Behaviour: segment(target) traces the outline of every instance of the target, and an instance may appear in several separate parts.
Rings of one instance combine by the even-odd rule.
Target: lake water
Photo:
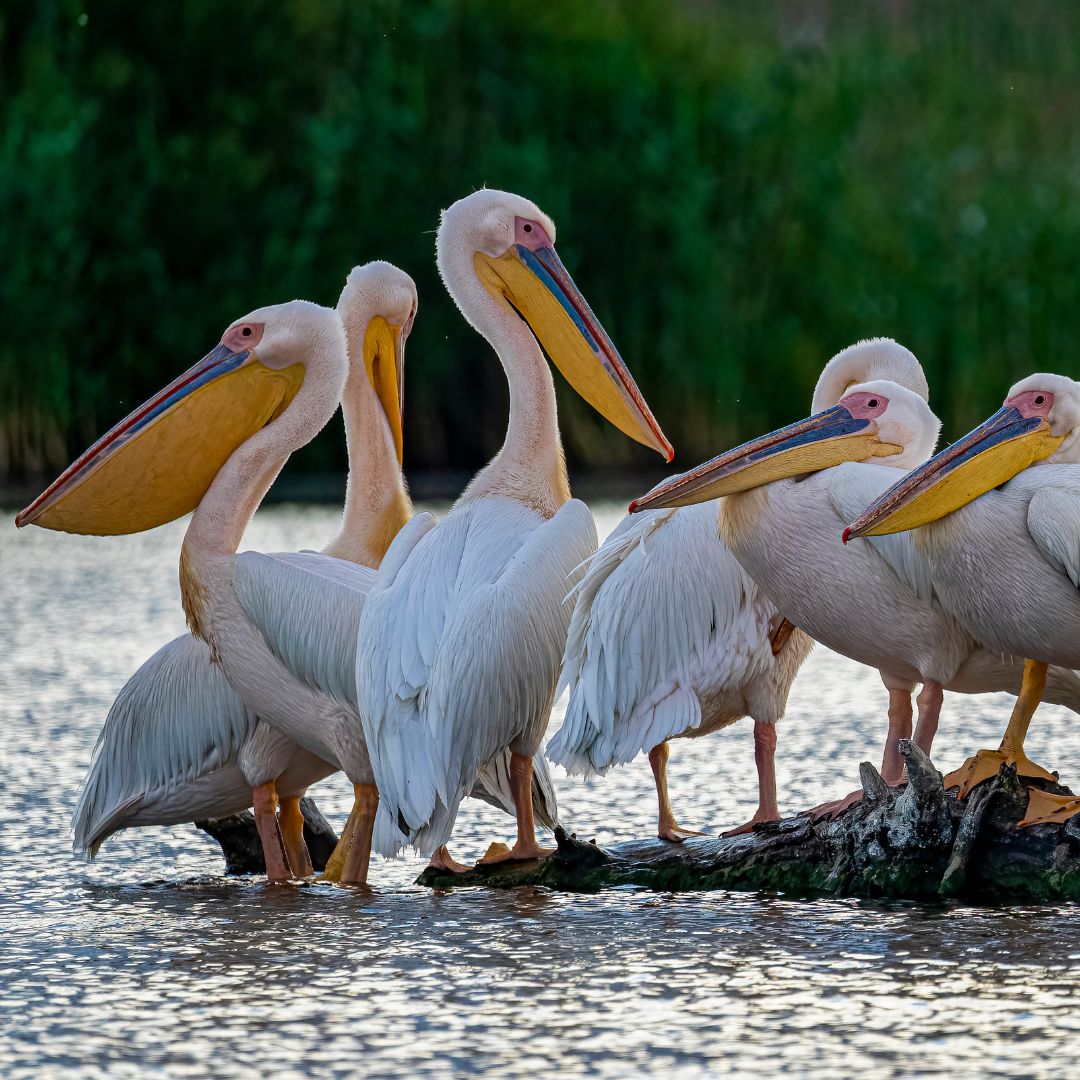
[[[0,1070],[3,1077],[312,1076],[578,1075],[881,1076],[991,1074],[1035,1077],[1075,1069],[1080,1053],[1080,908],[984,909],[801,900],[754,894],[665,895],[635,889],[582,897],[542,891],[433,893],[413,885],[419,860],[373,861],[370,896],[323,885],[268,887],[256,880],[226,880],[216,844],[190,826],[129,831],[110,840],[92,865],[74,858],[66,826],[98,729],[119,686],[153,650],[183,629],[175,576],[183,523],[116,540],[70,537],[32,529],[17,534],[6,514],[0,544]],[[880,760],[886,699],[876,674],[819,648],[802,670],[779,734],[778,775],[782,810],[794,811],[853,788],[861,759]],[[675,810],[685,826],[718,831],[748,818],[756,799],[751,725],[744,722],[708,739],[673,744],[669,773]],[[605,841],[651,835],[656,810],[648,764],[640,760],[597,782],[557,777],[563,821],[582,835]],[[934,758],[950,768],[979,745],[996,745],[1009,711],[1008,698],[947,698]],[[278,506],[259,512],[244,545],[268,551],[318,546],[335,531],[338,515],[330,508]],[[1070,713],[1045,706],[1036,718],[1027,749],[1073,782],[1080,774],[1077,729]],[[453,852],[461,859],[479,857],[491,839],[511,839],[512,820],[470,800],[459,817]],[[336,777],[313,790],[322,809],[340,826],[347,806],[347,787]],[[620,507],[596,506],[602,536],[617,522]]]

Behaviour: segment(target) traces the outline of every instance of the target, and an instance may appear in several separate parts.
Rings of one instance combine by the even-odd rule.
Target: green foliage
[[[483,0],[250,0],[171,3],[41,0],[0,17],[0,230],[4,332],[0,339],[0,479],[50,471],[213,344],[225,324],[252,307],[300,295],[332,304],[350,265],[378,257],[397,262],[417,278],[422,302],[408,357],[407,466],[473,468],[497,447],[505,425],[506,393],[497,364],[449,303],[433,269],[433,234],[441,207],[483,184],[531,196],[559,222],[559,250],[630,365],[686,466],[741,439],[804,414],[817,371],[833,352],[860,337],[887,333],[910,345],[926,364],[947,435],[956,435],[993,408],[1013,378],[1043,368],[1079,375],[1071,346],[1077,306],[1073,281],[1080,216],[1080,7],[1065,4],[959,3],[816,4]],[[589,465],[652,463],[648,453],[612,431],[560,385],[564,435],[572,462]],[[309,468],[341,465],[344,448],[336,427],[305,455]],[[795,24],[794,9],[818,11],[817,25]]]

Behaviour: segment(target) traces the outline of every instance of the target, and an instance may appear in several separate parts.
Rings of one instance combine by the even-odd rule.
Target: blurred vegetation
[[[859,336],[895,335],[924,360],[947,436],[985,416],[1014,377],[1047,367],[1077,376],[1077,241],[1080,234],[1080,5],[1046,2],[720,3],[660,0],[400,0],[194,0],[165,4],[87,0],[6,4],[0,16],[0,290],[0,479],[17,481],[55,470],[128,409],[208,350],[228,322],[254,306],[300,296],[332,304],[349,266],[378,256],[399,263],[418,280],[422,306],[408,354],[407,466],[474,468],[500,444],[507,400],[499,367],[441,291],[432,259],[439,208],[483,184],[529,195],[558,221],[560,253],[619,347],[686,466],[739,440],[803,414],[822,362]],[[650,454],[617,434],[560,386],[564,439],[574,465],[651,464]],[[308,469],[342,466],[344,445],[336,423],[302,458]]]

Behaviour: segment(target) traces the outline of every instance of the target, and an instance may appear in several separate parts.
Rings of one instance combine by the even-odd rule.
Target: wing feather
[[[1049,562],[1065,573],[1076,587],[1080,588],[1080,493],[1068,487],[1051,486],[1038,489],[1030,499],[1027,515],[1028,529],[1036,545]]]
[[[190,634],[171,641],[145,662],[121,689],[98,736],[89,770],[84,781],[72,821],[75,849],[94,856],[103,840],[117,828],[121,812],[138,804],[148,793],[159,789],[172,790],[193,780],[235,756],[242,743],[255,731],[256,719],[231,688],[219,666],[212,663],[208,646]]]
[[[389,855],[410,841],[427,852],[448,839],[460,799],[471,790],[481,769],[550,708],[570,610],[566,598],[577,569],[595,545],[595,529],[588,508],[572,499],[547,523],[523,504],[504,498],[484,498],[459,506],[419,542],[392,584],[372,592],[361,628],[357,654],[357,681],[360,711],[381,797],[375,845]]]
[[[343,560],[311,552],[266,555],[247,551],[236,557],[233,584],[238,600],[262,634],[273,654],[302,682],[329,695],[348,708],[356,709],[355,672],[355,644],[366,597],[376,579],[376,572]]]
[[[559,688],[571,691],[564,723],[547,748],[548,757],[575,773],[596,774],[633,759],[638,753],[700,725],[702,718],[699,690],[735,687],[764,672],[770,621],[776,613],[716,534],[717,502],[685,508],[650,512],[625,518],[590,561],[580,585],[563,658]]]
[[[849,462],[831,470],[826,474],[828,481],[827,490],[833,507],[845,522],[854,521],[872,502],[897,481],[899,475],[896,469],[864,462]],[[914,592],[919,599],[927,603],[932,602],[933,594],[930,564],[918,548],[911,533],[898,533],[882,536],[864,537],[860,540],[869,544],[901,582]]]

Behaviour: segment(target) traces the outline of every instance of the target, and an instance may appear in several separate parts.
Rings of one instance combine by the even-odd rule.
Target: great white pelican
[[[1020,690],[1023,660],[985,647],[935,599],[927,560],[909,536],[888,537],[845,547],[840,536],[846,524],[900,477],[930,457],[941,425],[928,406],[928,385],[915,355],[889,339],[874,339],[844,349],[826,365],[813,395],[812,416],[742,445],[653,489],[631,507],[634,511],[686,505],[723,496],[719,513],[719,534],[743,567],[792,623],[831,649],[878,670],[889,693],[888,730],[881,771],[887,783],[900,783],[904,773],[897,741],[912,736],[912,690],[922,682],[914,740],[928,754],[937,728],[944,689],[967,693]],[[1050,688],[1053,699],[1080,712],[1080,680],[1071,670],[1055,669]],[[820,814],[833,814],[862,795],[858,792],[817,809]]]
[[[734,558],[717,534],[717,501],[692,506],[627,515],[594,555],[577,590],[559,684],[571,692],[564,722],[547,747],[548,757],[574,774],[597,775],[647,753],[658,795],[658,837],[677,842],[698,833],[680,827],[672,809],[667,786],[668,740],[696,738],[724,728],[746,715],[753,717],[759,805],[751,820],[731,832],[748,831],[755,823],[779,820],[774,763],[777,721],[783,716],[791,685],[813,642],[804,632],[792,628]]]
[[[343,770],[359,792],[371,784],[372,774],[356,711],[353,678],[355,637],[372,571],[337,558],[312,553],[288,556],[236,553],[244,528],[290,454],[308,442],[328,422],[341,398],[348,370],[345,335],[337,312],[302,300],[256,310],[231,325],[209,355],[105,434],[16,519],[18,524],[111,536],[149,529],[194,510],[179,559],[181,594],[188,622],[249,712],[315,757]],[[273,775],[253,790],[255,814],[271,879],[287,878],[290,872],[277,821]],[[385,324],[375,377],[383,402],[399,402],[401,332]],[[362,839],[351,846],[341,880],[366,881],[368,854]]]
[[[933,586],[943,606],[987,648],[1026,657],[1023,687],[998,750],[980,750],[945,781],[960,784],[961,797],[1008,762],[1022,775],[1051,780],[1057,777],[1027,757],[1023,744],[1035,709],[1045,694],[1049,665],[1080,666],[1080,384],[1058,374],[1034,374],[1013,386],[998,412],[885,492],[845,529],[845,541],[906,531],[929,565]],[[1080,812],[1080,798],[1054,795],[1031,787],[1023,824],[1064,821]]]
[[[357,692],[381,800],[375,847],[388,855],[410,843],[427,853],[444,843],[451,833],[458,806],[484,762],[509,747],[517,811],[517,838],[511,850],[497,845],[487,860],[537,858],[547,853],[536,841],[531,790],[532,762],[547,724],[570,615],[566,598],[597,540],[592,516],[582,502],[571,499],[557,421],[554,385],[541,345],[574,389],[620,430],[671,460],[671,449],[620,356],[556,254],[554,222],[528,200],[502,191],[480,190],[445,210],[437,238],[437,261],[444,283],[465,317],[496,351],[509,385],[509,420],[504,444],[438,525],[410,523],[391,545],[368,600],[356,657]]]

